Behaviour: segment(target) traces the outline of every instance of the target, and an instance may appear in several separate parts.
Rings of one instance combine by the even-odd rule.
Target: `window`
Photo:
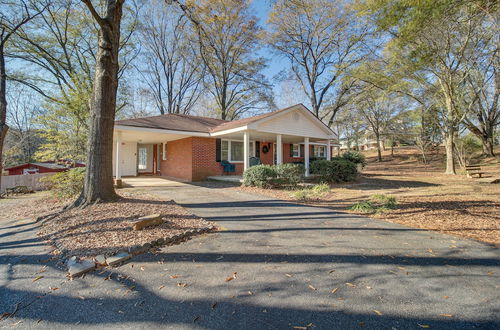
[[[229,160],[229,141],[226,140],[222,140],[221,143],[221,159],[224,160]]]
[[[312,148],[314,148],[314,153],[315,157],[320,158],[326,158],[326,150],[325,146],[318,146],[316,145]]]
[[[164,144],[163,142],[162,158],[163,160],[167,160],[167,142],[165,142]]]
[[[147,167],[147,148],[143,147],[140,147],[138,150],[138,169],[141,170],[145,170]]]
[[[293,144],[292,147],[292,157],[301,157],[300,152],[300,144]]]
[[[244,145],[242,141],[228,140],[221,140],[221,160],[226,160],[232,162],[244,162]],[[255,152],[255,141],[251,141],[249,147],[249,155],[250,157],[254,156]]]

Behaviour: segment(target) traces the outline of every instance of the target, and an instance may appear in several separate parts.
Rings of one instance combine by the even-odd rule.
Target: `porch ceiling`
[[[180,139],[188,137],[187,135],[175,134],[170,134],[151,132],[137,131],[130,130],[126,131],[121,131],[122,137],[121,136],[122,141],[127,142],[136,142],[144,144],[153,143],[158,143],[171,141]],[[114,136],[114,141],[118,137],[116,136],[117,132],[115,129]]]

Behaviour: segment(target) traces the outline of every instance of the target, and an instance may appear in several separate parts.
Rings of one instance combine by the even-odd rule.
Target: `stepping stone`
[[[144,228],[161,224],[164,222],[160,214],[152,214],[147,216],[141,217],[136,222],[132,223],[132,226],[134,230],[140,230]]]
[[[131,256],[129,253],[125,252],[121,252],[113,256],[106,258],[106,262],[109,266],[113,266],[125,261],[131,258]]]
[[[490,178],[484,178],[476,179],[476,183],[477,182],[492,184],[496,184],[500,183],[500,178],[488,177]]]
[[[71,277],[75,277],[81,275],[94,269],[95,267],[95,263],[89,260],[84,260],[80,263],[72,264],[69,267],[68,272]]]

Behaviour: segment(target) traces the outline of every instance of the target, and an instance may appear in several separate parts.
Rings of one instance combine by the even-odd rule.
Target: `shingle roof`
[[[227,121],[218,119],[180,114],[171,114],[133,119],[119,120],[114,123],[117,125],[150,128],[184,131],[193,132],[201,132],[205,133],[216,132],[242,126],[287,110],[299,105],[295,105],[290,107],[252,117],[231,121]]]
[[[156,116],[133,119],[119,120],[115,122],[116,125],[120,125],[137,127],[150,128],[174,130],[182,131],[195,132],[209,133],[211,129],[226,122],[225,120],[180,114],[166,114],[164,115]]]

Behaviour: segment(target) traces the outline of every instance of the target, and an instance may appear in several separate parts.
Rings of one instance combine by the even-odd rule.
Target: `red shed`
[[[60,172],[68,170],[69,167],[66,165],[53,162],[35,162],[31,163],[26,163],[4,169],[8,171],[8,175],[17,175],[30,174],[41,173]],[[81,167],[86,165],[78,163],[74,167]]]

